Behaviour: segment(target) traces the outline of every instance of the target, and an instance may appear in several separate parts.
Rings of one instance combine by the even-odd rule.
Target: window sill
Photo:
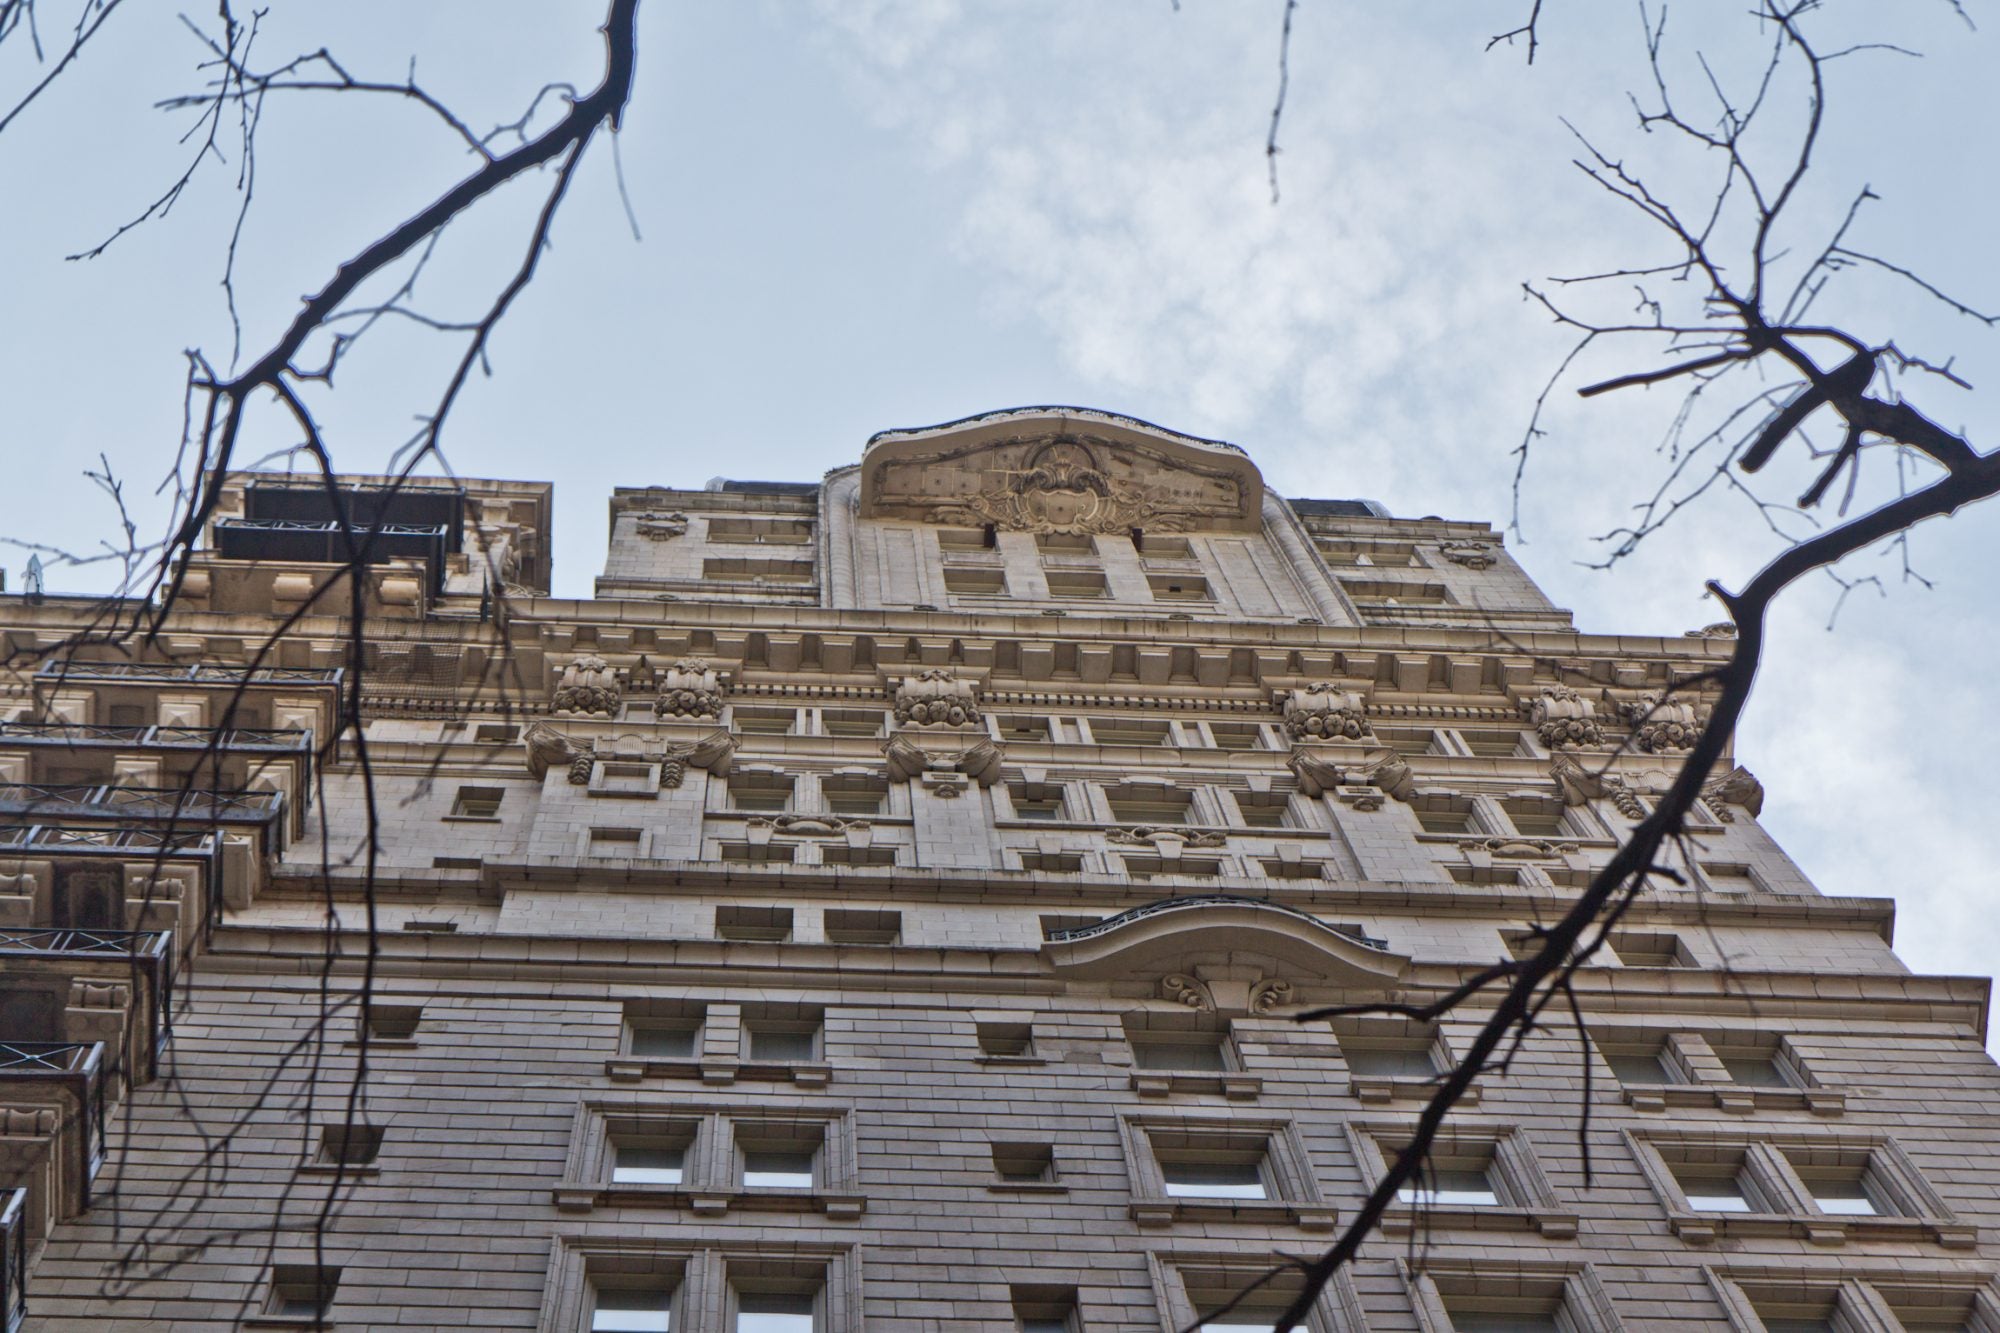
[[[1384,1215],[1380,1226],[1384,1234],[1406,1234],[1420,1226],[1431,1228],[1449,1227],[1476,1230],[1532,1230],[1549,1239],[1573,1239],[1577,1233],[1580,1218],[1573,1212],[1505,1205],[1487,1206],[1434,1206],[1421,1208],[1405,1203],[1391,1205]]]
[[[1721,1237],[1784,1237],[1802,1239],[1819,1246],[1840,1246],[1851,1240],[1901,1241],[1928,1240],[1948,1248],[1973,1248],[1978,1242],[1978,1228],[1971,1224],[1936,1219],[1887,1216],[1859,1217],[1757,1213],[1718,1214],[1679,1212],[1669,1214],[1670,1229],[1688,1244],[1706,1245]]]
[[[440,822],[451,823],[492,824],[497,825],[505,822],[501,816],[482,816],[451,814],[447,814],[440,817]]]
[[[800,1087],[825,1087],[831,1080],[831,1066],[822,1062],[783,1064],[760,1062],[743,1062],[725,1059],[689,1060],[654,1060],[627,1056],[610,1058],[605,1061],[605,1075],[613,1081],[634,1082],[650,1078],[675,1079],[694,1079],[711,1086],[725,1086],[741,1080],[791,1082]]]
[[[1130,1075],[1130,1086],[1141,1097],[1162,1098],[1177,1094],[1221,1094],[1231,1100],[1255,1100],[1261,1092],[1262,1080],[1259,1076],[1240,1073],[1183,1073],[1167,1071],[1135,1071]]]
[[[1438,1090],[1439,1078],[1410,1078],[1379,1076],[1350,1076],[1349,1095],[1359,1102],[1374,1104],[1402,1100],[1427,1102]],[[1480,1098],[1480,1086],[1475,1082],[1466,1088],[1460,1099],[1461,1103],[1476,1105]]]
[[[1321,1232],[1334,1230],[1339,1212],[1334,1206],[1281,1200],[1209,1200],[1160,1196],[1133,1200],[1129,1210],[1130,1216],[1141,1227],[1157,1227],[1185,1221],[1237,1221],[1268,1225],[1289,1222],[1303,1230]]]
[[[1030,1067],[1047,1065],[1048,1061],[1045,1057],[1034,1055],[1021,1055],[1017,1056],[982,1054],[974,1057],[975,1063],[985,1066],[1008,1067]]]
[[[1727,1084],[1667,1084],[1624,1087],[1623,1100],[1637,1112],[1659,1112],[1671,1107],[1718,1108],[1727,1113],[1745,1115],[1763,1111],[1807,1111],[1826,1118],[1840,1117],[1845,1112],[1845,1093],[1828,1088],[1748,1088]]]
[[[598,1185],[580,1182],[565,1182],[551,1190],[551,1200],[560,1211],[575,1213],[615,1206],[687,1210],[702,1216],[717,1216],[732,1210],[786,1212],[818,1212],[835,1221],[852,1220],[864,1213],[867,1199],[859,1193],[835,1191],[744,1188],[704,1188],[697,1186]]]
[[[585,794],[589,797],[596,798],[647,800],[655,800],[660,793],[658,789],[644,790],[634,790],[588,787]]]

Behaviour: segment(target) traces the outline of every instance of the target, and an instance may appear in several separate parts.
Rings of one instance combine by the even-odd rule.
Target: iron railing
[[[0,1203],[0,1329],[13,1333],[25,1319],[28,1312],[27,1297],[27,1190],[20,1188],[5,1191],[4,1203]]]
[[[191,828],[210,824],[271,824],[283,811],[283,795],[277,792],[222,792],[200,789],[147,788],[101,785],[0,783],[0,816],[23,815],[56,822],[73,818],[94,819],[171,821]]]
[[[1251,906],[1283,912],[1301,920],[1328,929],[1368,948],[1387,951],[1388,941],[1373,937],[1326,922],[1308,912],[1270,900],[1230,894],[1201,894],[1158,900],[1081,927],[1049,932],[1045,938],[1050,943],[1068,943],[1094,938],[1136,921],[1171,912],[1209,908]]]
[[[128,749],[156,748],[291,753],[311,753],[313,734],[309,729],[269,728],[223,728],[155,725],[133,726],[86,724],[66,722],[0,721],[0,745],[11,743],[58,745],[68,748],[106,746]]]
[[[175,963],[172,930],[145,931],[66,928],[0,930],[0,959],[64,960],[86,957],[101,960],[116,960],[123,965],[118,973],[95,975],[71,973],[69,979],[102,984],[137,976],[149,983],[149,992],[138,1004],[150,1038],[140,1053],[144,1059],[144,1079],[149,1080],[157,1073],[159,1057],[171,1035]]]
[[[181,684],[231,686],[262,685],[306,686],[342,684],[344,668],[237,667],[213,664],[134,663],[126,662],[108,663],[52,660],[43,663],[36,672],[36,681],[46,684],[102,682],[171,685]]]
[[[75,1137],[75,1163],[79,1171],[81,1207],[89,1208],[91,1184],[105,1157],[107,1141],[107,1098],[103,1043],[23,1042],[0,1042],[0,1098],[10,1083],[54,1084],[74,1100],[74,1123],[82,1132]]]
[[[0,826],[0,849],[12,855],[106,856],[159,861],[169,857],[198,856],[207,860],[201,940],[206,941],[219,923],[227,892],[228,860],[221,855],[222,841],[220,834],[196,830],[169,832],[141,827],[24,824]]]

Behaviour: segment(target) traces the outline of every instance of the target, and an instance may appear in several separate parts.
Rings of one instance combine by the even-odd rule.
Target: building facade
[[[40,1331],[251,1328],[1129,1333],[1182,1328],[1339,1234],[1480,1017],[1295,1019],[1312,1007],[1434,1000],[1553,920],[1647,810],[1703,722],[1699,691],[1662,693],[1727,656],[1716,633],[1584,634],[1534,586],[1487,524],[1390,517],[1368,501],[1279,498],[1242,450],[1097,411],[1034,408],[879,436],[822,481],[619,490],[593,599],[549,596],[549,486],[344,478],[340,501],[377,534],[356,589],[326,488],[268,474],[234,475],[159,637],[102,643],[107,603],[55,595],[0,598],[0,1117],[7,1324]],[[1892,953],[1890,901],[1822,896],[1757,823],[1763,791],[1741,767],[1712,782],[1676,860],[1577,980],[1595,1046],[1552,1024],[1453,1116],[1428,1182],[1317,1303],[1315,1330],[2000,1330],[2000,1073],[1985,1053],[1986,980],[1912,975]],[[1297,1288],[1283,1270],[1210,1328],[1266,1329]],[[359,655],[346,613],[368,612]]]

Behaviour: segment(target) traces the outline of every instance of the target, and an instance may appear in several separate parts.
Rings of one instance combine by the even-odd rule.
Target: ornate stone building
[[[381,530],[364,582],[366,651],[353,658],[326,492],[267,474],[235,476],[158,640],[63,647],[116,607],[65,596],[0,599],[11,673],[0,678],[0,1156],[8,1173],[4,1310],[36,1331],[249,1328],[1137,1333],[1183,1327],[1350,1218],[1474,1021],[1293,1020],[1304,1007],[1439,996],[1557,914],[1650,803],[1703,719],[1698,700],[1648,707],[1727,652],[1714,636],[1578,633],[1483,523],[1394,518],[1364,500],[1279,499],[1240,449],[1094,411],[1035,409],[880,435],[822,482],[618,490],[605,571],[590,601],[550,597],[547,485],[346,480],[344,502]],[[2000,1329],[1999,1073],[1984,1052],[1987,981],[1911,975],[1890,949],[1891,902],[1821,896],[1757,823],[1762,789],[1740,768],[1709,788],[1672,884],[1649,890],[1576,989],[1599,1046],[1552,1026],[1454,1117],[1431,1181],[1318,1304],[1316,1330]],[[1281,1275],[1211,1328],[1267,1329],[1291,1278]],[[336,721],[359,706],[366,745]]]

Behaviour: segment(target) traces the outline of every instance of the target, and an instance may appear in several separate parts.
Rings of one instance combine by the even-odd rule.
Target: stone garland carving
[[[1379,809],[1379,799],[1368,803],[1359,795],[1350,799],[1349,794],[1354,788],[1367,788],[1407,803],[1416,792],[1415,774],[1406,761],[1393,750],[1382,748],[1369,751],[1359,764],[1345,767],[1338,765],[1307,747],[1296,747],[1288,758],[1287,765],[1297,779],[1301,793],[1309,797],[1316,797],[1333,790],[1360,809]]]
[[[1719,819],[1725,822],[1735,822],[1731,806],[1743,806],[1753,818],[1760,815],[1764,800],[1764,790],[1760,781],[1744,767],[1738,765],[1728,774],[1712,779],[1702,789],[1702,796]]]
[[[804,838],[832,838],[870,830],[873,826],[869,820],[809,815],[787,815],[754,818],[746,822],[751,829],[768,829],[777,835]]]
[[[1701,735],[1703,722],[1693,703],[1648,694],[1624,704],[1621,711],[1633,727],[1635,740],[1640,749],[1650,753],[1667,753],[1689,749]]]
[[[728,773],[736,746],[734,737],[726,731],[718,730],[698,741],[668,745],[663,756],[660,785],[664,789],[679,788],[682,784],[688,767],[701,768],[722,777]]]
[[[523,730],[522,738],[528,770],[533,777],[541,779],[550,767],[561,766],[568,769],[568,781],[575,786],[588,784],[595,757],[594,750],[544,722],[535,721]]]
[[[1551,750],[1601,745],[1603,738],[1595,717],[1595,703],[1567,685],[1543,685],[1535,699],[1522,701],[1541,742]]]
[[[963,794],[968,779],[983,787],[992,785],[999,777],[1002,765],[1002,750],[992,740],[984,739],[959,751],[949,752],[929,750],[900,735],[889,738],[882,746],[889,779],[898,782],[918,781],[934,795],[950,798]]]
[[[1586,768],[1571,756],[1559,752],[1551,755],[1550,772],[1564,806],[1576,807],[1598,798],[1609,799],[1624,817],[1636,821],[1644,818],[1646,813],[1640,788],[1616,773]]]
[[[563,668],[551,700],[551,711],[558,715],[593,715],[609,717],[615,714],[621,703],[622,687],[616,673],[604,658],[593,654],[577,656]]]
[[[893,705],[895,720],[901,725],[940,725],[961,726],[979,723],[981,718],[975,681],[962,678],[949,669],[933,668],[902,679],[895,692]]]
[[[691,657],[676,661],[661,676],[656,704],[656,714],[662,716],[718,718],[722,711],[726,686],[723,676],[703,658]]]
[[[1489,569],[1496,563],[1494,548],[1486,543],[1469,540],[1456,540],[1439,543],[1438,551],[1448,561],[1478,571]]]
[[[1226,847],[1227,835],[1218,831],[1200,831],[1170,826],[1135,825],[1137,826],[1111,828],[1106,835],[1107,841],[1114,844],[1137,846],[1159,846],[1162,842],[1177,843],[1186,848],[1213,849]]]
[[[666,514],[642,513],[636,515],[634,529],[637,536],[650,541],[663,542],[682,537],[687,533],[690,521],[687,515],[679,513]]]
[[[1084,443],[1071,439],[1056,439],[1038,449],[1006,484],[932,508],[926,519],[932,523],[978,527],[990,524],[1003,530],[1083,535],[1123,533],[1135,528],[1166,532],[1191,530],[1196,516],[1154,489],[1117,481],[1102,469]]]
[[[1514,837],[1461,838],[1458,843],[1459,851],[1469,856],[1484,855],[1499,859],[1520,860],[1557,860],[1578,854],[1579,846],[1572,842]]]
[[[130,997],[129,987],[123,985],[94,983],[81,979],[75,979],[72,984],[68,1007],[75,1009],[116,1010],[127,1008]]]
[[[1278,1008],[1292,1003],[1293,987],[1291,982],[1282,978],[1270,977],[1254,983],[1249,989],[1249,1011],[1254,1014],[1269,1014]]]
[[[1202,1012],[1214,1012],[1215,1004],[1206,985],[1196,978],[1180,972],[1162,976],[1160,983],[1160,993],[1163,998]]]
[[[572,785],[585,786],[590,782],[597,756],[595,749],[539,720],[525,728],[522,738],[529,772],[539,780],[553,765],[567,767],[567,781]],[[664,789],[679,788],[690,765],[725,776],[736,748],[733,736],[719,730],[698,741],[668,745],[657,760],[661,765],[660,785]],[[634,762],[655,762],[651,755],[634,756]]]
[[[1315,682],[1303,688],[1279,692],[1276,698],[1282,712],[1283,726],[1294,740],[1358,741],[1370,737],[1365,701],[1361,695],[1329,682]]]

